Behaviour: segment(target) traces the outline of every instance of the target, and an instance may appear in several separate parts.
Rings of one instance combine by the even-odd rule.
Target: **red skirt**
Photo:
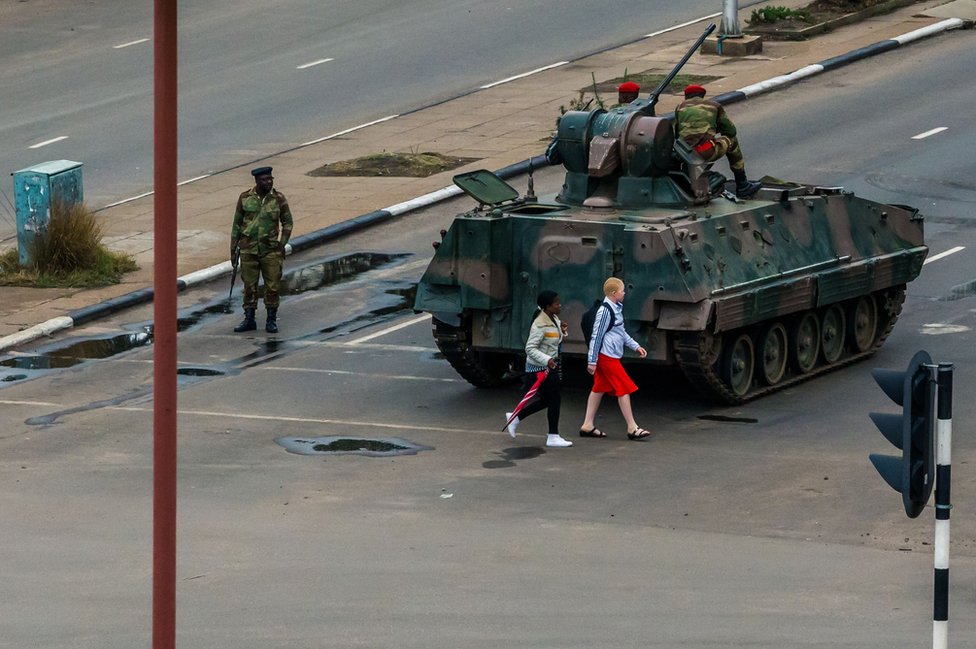
[[[598,393],[607,393],[617,397],[623,396],[637,391],[637,387],[627,374],[622,365],[620,359],[599,354],[594,377],[594,383],[592,391]]]

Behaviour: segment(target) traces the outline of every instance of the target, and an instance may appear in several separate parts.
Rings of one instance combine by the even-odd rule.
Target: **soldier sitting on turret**
[[[761,186],[761,182],[749,181],[746,175],[744,159],[737,140],[737,130],[726,114],[722,105],[712,99],[705,99],[706,89],[700,85],[692,84],[684,89],[685,100],[675,108],[675,117],[677,136],[689,144],[707,162],[714,162],[726,155],[736,183],[736,195],[741,198],[746,198],[754,194]]]

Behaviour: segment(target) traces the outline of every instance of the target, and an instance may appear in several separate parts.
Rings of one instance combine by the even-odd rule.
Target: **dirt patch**
[[[402,177],[425,177],[458,168],[478,160],[478,158],[449,157],[438,153],[425,152],[423,153],[384,153],[368,155],[355,159],[327,164],[311,171],[307,175],[315,177],[336,176],[350,176],[373,177],[379,176]]]

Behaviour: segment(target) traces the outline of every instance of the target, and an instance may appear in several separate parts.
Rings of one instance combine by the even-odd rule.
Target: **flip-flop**
[[[594,428],[589,431],[587,431],[580,429],[579,433],[580,437],[599,438],[605,438],[608,436],[595,426]]]
[[[628,439],[633,440],[638,440],[646,438],[650,436],[651,432],[639,427],[632,432],[627,434]]]

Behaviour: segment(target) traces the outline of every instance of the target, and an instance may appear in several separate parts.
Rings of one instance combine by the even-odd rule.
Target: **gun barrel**
[[[647,106],[652,109],[657,102],[660,95],[670,84],[674,78],[691,57],[701,46],[704,41],[716,28],[715,23],[710,23],[696,41],[655,90],[651,92],[648,98]]]

